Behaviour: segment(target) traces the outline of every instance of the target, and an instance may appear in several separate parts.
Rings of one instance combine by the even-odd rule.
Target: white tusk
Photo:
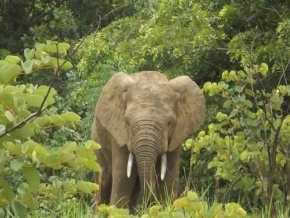
[[[161,180],[163,181],[165,177],[167,165],[167,158],[166,153],[164,153],[161,158]]]
[[[133,157],[132,153],[129,153],[129,155],[127,167],[127,177],[130,178],[132,170],[133,162]]]

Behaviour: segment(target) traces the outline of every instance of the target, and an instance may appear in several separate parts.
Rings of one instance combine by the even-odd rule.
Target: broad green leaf
[[[149,214],[150,214],[155,217],[157,216],[161,208],[160,207],[160,206],[155,205],[151,207],[150,206]]]
[[[53,169],[61,169],[62,167],[61,162],[56,155],[52,154],[48,156],[47,156],[43,159],[43,163],[47,165],[47,166],[52,168]]]
[[[83,161],[83,165],[87,168],[96,172],[100,172],[101,168],[99,164],[94,160],[88,160],[84,162]]]
[[[44,98],[38,95],[32,94],[30,95],[26,95],[25,97],[27,105],[33,107],[39,108],[42,103]]]
[[[50,66],[51,59],[54,58],[49,56],[49,55],[47,56],[41,56],[41,58],[40,59],[42,64],[46,66]]]
[[[62,62],[61,65],[61,69],[65,71],[71,70],[70,69],[74,66],[68,61],[64,62]]]
[[[31,49],[27,48],[24,50],[24,55],[26,59],[33,59],[34,57],[35,49]]]
[[[68,43],[62,42],[59,44],[66,50],[67,50],[71,47],[70,46]]]
[[[74,152],[67,152],[65,153],[61,153],[59,156],[59,158],[62,163],[71,161],[71,160],[75,159],[76,156],[75,156]]]
[[[99,185],[93,182],[87,182],[90,188],[91,192],[93,192],[99,190]]]
[[[68,113],[61,114],[61,117],[68,122],[75,122],[80,121],[81,117],[80,119],[80,116],[75,113],[71,112],[66,112]]]
[[[34,135],[35,130],[32,125],[28,123],[29,124],[27,124],[22,127],[11,132],[10,135],[16,139],[20,139],[22,140],[26,138],[31,137],[33,135]],[[21,146],[17,146],[20,148],[21,148]]]
[[[243,91],[245,87],[246,86],[236,85],[235,88],[235,90],[239,93],[243,92]]]
[[[15,199],[15,200],[12,201],[12,208],[14,213],[16,217],[23,218],[25,218],[27,214],[27,208],[22,202]]]
[[[41,60],[47,57],[49,57],[49,54],[41,50],[36,50],[35,53],[35,57],[39,60]],[[43,62],[41,61],[40,61],[41,63]]]
[[[75,142],[67,142],[63,147],[62,152],[66,153],[69,152],[67,153],[74,152],[75,151],[77,147],[77,143]]]
[[[105,215],[109,214],[110,210],[109,206],[104,204],[102,204],[98,206],[98,210],[103,214],[107,214]]]
[[[24,195],[29,191],[29,185],[26,183],[21,183],[17,188],[17,192],[21,195],[23,196]]]
[[[268,71],[268,65],[266,63],[262,63],[259,68],[259,72],[264,76],[266,76],[266,75]]]
[[[220,122],[221,122],[228,119],[228,115],[226,114],[224,114],[220,112],[218,112],[216,116],[216,119]]]
[[[283,94],[281,95],[285,95],[287,92],[287,88],[286,87],[288,86],[283,85],[279,85],[278,87],[279,91]]]
[[[44,49],[45,49],[46,45],[43,43],[36,43],[35,46],[36,50],[41,51]]]
[[[210,217],[221,217],[222,209],[223,209],[223,205],[218,203],[216,203],[209,209],[209,213]]]
[[[38,95],[44,98],[49,90],[49,87],[47,86],[45,86],[41,85],[43,86],[39,86],[36,91],[35,90],[33,94]],[[53,97],[56,93],[55,89],[53,88],[51,88],[48,96],[45,103],[48,105],[53,105],[51,104],[55,103],[54,97]]]
[[[10,166],[11,170],[15,171],[16,172],[20,170],[25,163],[23,160],[17,159],[15,159],[10,162]]]
[[[91,149],[87,149],[87,148],[83,146],[79,146],[78,148],[77,146],[76,152],[75,150],[77,156],[80,157],[85,157],[87,159],[95,159],[95,155],[93,150]]]
[[[244,161],[248,158],[248,152],[246,150],[244,151],[240,154],[240,158],[243,162]]]
[[[16,64],[20,62],[21,59],[17,56],[7,55],[9,56],[6,56],[4,60],[12,64]]]
[[[0,60],[0,68],[5,65],[10,65],[10,63],[4,60]]]
[[[36,146],[38,147],[35,147],[33,151],[35,152],[35,155],[44,156],[49,155],[49,150],[47,148],[40,146]]]
[[[21,61],[21,65],[24,70],[24,71],[26,74],[30,74],[32,72],[33,66],[33,61],[29,59],[28,58],[25,62]]]
[[[9,202],[6,203],[9,203],[14,197],[14,193],[11,187],[6,180],[1,177],[0,178],[0,186],[2,189],[2,193],[4,197],[5,195],[5,199]]]
[[[82,181],[78,181],[76,184],[76,186],[77,190],[78,190],[83,193],[88,194],[89,194],[94,191],[96,190],[91,190],[91,188],[88,182]]]
[[[15,64],[11,65],[5,65],[1,67],[0,68],[0,84],[7,84],[13,79],[20,74],[22,69],[21,68],[19,65]]]
[[[63,184],[64,190],[71,194],[72,194],[76,193],[77,189],[76,188],[75,180],[66,180]]]
[[[89,140],[85,142],[85,148],[89,150],[93,150],[101,148],[101,145],[100,145],[94,141],[93,140]]]
[[[32,60],[33,64],[32,69],[35,70],[39,69],[40,67],[41,69],[42,63],[40,60],[35,59]]]
[[[34,148],[40,146],[39,144],[31,140],[29,140],[25,142],[21,145],[22,147],[22,152],[27,154],[31,154],[33,152]]]
[[[35,167],[31,166],[33,167],[26,167],[22,168],[23,172],[24,175],[28,183],[31,190],[35,193],[37,193],[39,184],[40,184],[40,176],[38,171]]]
[[[193,201],[197,200],[198,198],[197,194],[195,193],[197,192],[189,191],[187,194],[187,196],[188,200]]]
[[[5,111],[5,113],[4,113],[6,118],[11,122],[13,122],[15,119],[14,115],[9,111]]]
[[[242,102],[248,107],[251,108],[253,107],[253,103],[249,100],[246,100]]]
[[[232,100],[229,99],[225,101],[223,105],[224,108],[227,108],[233,103]]]
[[[42,85],[38,87],[37,90],[38,91],[44,91],[46,93],[49,89],[49,87],[44,85]],[[57,93],[55,89],[53,88],[51,88],[50,91],[50,95],[52,95],[52,96],[56,94]]]
[[[7,141],[8,142],[4,143],[4,148],[6,148],[11,154],[16,155],[20,155],[22,153],[21,148],[21,146],[17,146],[11,142]]]
[[[59,125],[63,125],[67,122],[59,115],[54,115],[50,116],[50,119],[53,124]]]
[[[82,191],[80,192],[88,194],[92,192],[91,191],[89,185],[88,186],[87,182],[83,181],[78,181],[76,184],[76,186],[77,190]]]
[[[50,124],[50,120],[49,116],[45,115],[41,117],[37,117],[33,122],[33,124],[37,126],[38,127],[42,127],[48,124],[49,122]]]
[[[49,53],[57,53],[65,55],[67,54],[67,52],[65,48],[62,44],[58,43],[60,44],[49,44],[45,45],[44,50],[48,52]]]

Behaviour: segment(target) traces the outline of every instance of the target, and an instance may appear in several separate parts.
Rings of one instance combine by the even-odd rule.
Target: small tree
[[[58,43],[49,41],[45,44],[36,44],[34,49],[24,49],[25,61],[16,56],[7,56],[4,60],[0,60],[0,214],[4,214],[3,208],[8,208],[12,205],[12,210],[15,216],[20,217],[25,217],[27,213],[27,208],[32,209],[39,209],[39,202],[43,199],[56,199],[64,193],[71,194],[90,194],[98,188],[97,184],[69,178],[52,177],[48,181],[42,177],[41,172],[44,168],[49,168],[55,171],[66,170],[80,171],[89,169],[96,171],[100,169],[93,151],[99,147],[92,140],[78,146],[76,142],[68,142],[58,147],[50,147],[48,139],[48,145],[44,145],[34,141],[36,132],[52,127],[68,125],[74,128],[74,123],[80,120],[79,116],[72,112],[67,112],[60,114],[48,114],[45,110],[55,102],[56,91],[52,87],[54,80],[62,71],[70,70],[73,66],[68,60],[63,58],[67,55],[70,46],[66,43]],[[39,71],[46,74],[50,69],[54,75],[50,86],[27,84],[16,84],[17,78]]]
[[[221,82],[215,83],[207,82],[203,88],[204,92],[223,103],[223,110],[216,113],[216,122],[209,124],[207,132],[201,131],[195,140],[189,140],[186,144],[192,144],[192,165],[198,160],[201,149],[206,149],[206,151],[213,154],[213,158],[208,164],[208,169],[212,168],[216,169],[215,177],[217,181],[223,180],[231,183],[231,190],[239,191],[240,199],[243,203],[250,202],[251,205],[258,200],[267,206],[268,210],[271,211],[272,217],[276,216],[277,203],[289,204],[290,188],[290,161],[289,157],[290,145],[290,116],[289,114],[290,106],[284,104],[284,100],[290,95],[290,85],[287,84],[286,73],[283,73],[276,87],[270,90],[263,86],[263,81],[267,76],[268,68],[267,64],[263,63],[260,65],[255,65],[251,67],[244,67],[244,70],[234,71],[223,71]]]

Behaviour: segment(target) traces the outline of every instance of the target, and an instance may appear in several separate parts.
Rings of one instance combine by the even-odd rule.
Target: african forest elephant
[[[120,72],[113,75],[104,87],[96,105],[95,114],[92,130],[92,138],[102,146],[96,153],[98,161],[102,168],[102,172],[95,175],[96,182],[100,184],[100,189],[96,194],[96,205],[103,204],[114,204],[118,207],[128,207],[132,210],[136,204],[139,192],[142,192],[143,199],[147,199],[153,191],[160,200],[170,197],[172,199],[177,198],[179,170],[179,159],[182,142],[204,122],[205,114],[205,103],[203,95],[199,87],[187,76],[181,76],[169,81],[162,73],[151,71],[145,71],[129,75]]]

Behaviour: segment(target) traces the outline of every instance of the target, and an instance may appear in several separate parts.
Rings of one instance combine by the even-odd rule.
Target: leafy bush
[[[46,69],[51,69],[54,75],[51,84],[53,84],[55,78],[60,74],[62,70],[70,70],[73,66],[68,60],[63,58],[68,54],[69,45],[66,43],[58,43],[49,41],[45,44],[36,44],[34,49],[24,49],[25,60],[21,60],[19,57],[9,55],[0,61],[0,191],[0,214],[4,213],[4,207],[8,212],[10,205],[15,216],[20,217],[25,217],[27,213],[27,209],[38,209],[41,201],[46,199],[56,199],[65,193],[69,195],[78,194],[90,194],[98,189],[97,184],[67,177],[59,177],[52,174],[47,180],[44,176],[44,171],[50,169],[56,172],[61,171],[75,171],[77,172],[87,170],[99,171],[100,167],[95,160],[94,150],[100,147],[91,140],[79,145],[76,142],[68,141],[63,145],[51,146],[49,138],[46,145],[34,141],[38,132],[58,126],[74,127],[75,123],[79,121],[80,117],[76,114],[72,112],[66,112],[59,114],[50,114],[46,113],[46,109],[54,103],[56,92],[51,86],[27,84],[15,84],[16,80],[29,74]]]
[[[216,203],[209,207],[208,203],[200,199],[195,192],[189,191],[184,198],[176,199],[172,206],[167,204],[167,208],[163,208],[159,205],[155,205],[149,208],[149,212],[142,215],[141,218],[165,218],[169,217],[180,218],[193,217],[191,218],[208,217],[213,217],[217,218],[221,217],[234,218],[245,217],[247,213],[239,204],[233,203],[229,203],[224,206],[222,204]],[[99,205],[100,215],[111,217],[111,218],[122,217],[127,218],[132,217],[136,217],[138,216],[130,215],[127,209],[123,209],[115,208],[115,206]]]
[[[272,214],[276,214],[277,204],[287,205],[289,201],[290,189],[289,179],[290,171],[289,152],[290,126],[289,105],[284,104],[284,99],[290,96],[290,85],[281,83],[287,81],[285,71],[275,89],[266,89],[263,82],[269,72],[267,64],[263,63],[250,68],[245,66],[244,70],[234,71],[224,71],[220,83],[210,82],[205,84],[203,88],[204,92],[223,103],[223,109],[216,114],[216,121],[208,125],[208,130],[200,132],[195,140],[187,140],[187,144],[192,144],[192,165],[198,161],[200,152],[205,149],[208,153],[212,153],[212,160],[207,164],[208,169],[215,168],[215,179],[220,182],[225,181],[230,184],[230,188],[220,189],[222,195],[229,193],[238,195],[241,203],[253,206],[258,206],[260,201],[264,206],[265,204]]]

